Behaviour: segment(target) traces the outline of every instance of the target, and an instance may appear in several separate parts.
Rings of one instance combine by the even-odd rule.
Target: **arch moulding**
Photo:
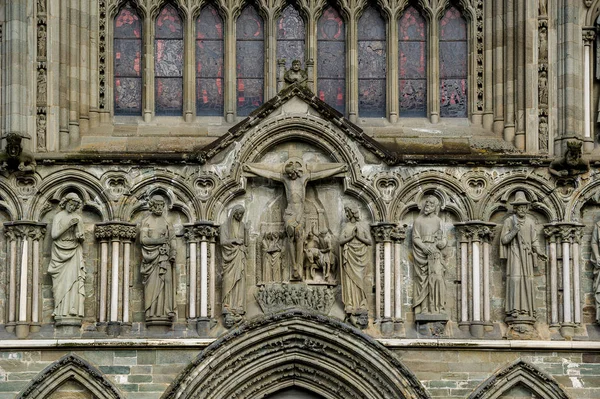
[[[366,399],[399,398],[422,399],[430,397],[416,377],[383,346],[358,330],[327,317],[315,315],[296,310],[278,314],[248,322],[212,344],[176,379],[161,399],[204,398],[216,399],[235,398],[261,398],[285,388],[293,386],[304,388],[328,399]]]

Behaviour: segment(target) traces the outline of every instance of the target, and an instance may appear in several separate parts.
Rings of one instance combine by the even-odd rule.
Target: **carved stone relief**
[[[140,240],[142,251],[141,271],[144,288],[144,305],[145,317],[147,325],[170,325],[175,317],[175,307],[173,279],[176,248],[174,228],[165,216],[165,199],[159,195],[154,195],[148,200],[149,214],[142,220],[140,230]]]
[[[505,219],[500,237],[501,242],[500,251],[500,259],[506,259],[507,270],[506,275],[506,298],[505,303],[506,321],[517,334],[531,335],[536,316],[537,307],[534,298],[534,268],[538,267],[537,260],[546,261],[547,257],[540,245],[538,238],[536,222],[528,213],[530,204],[523,191],[517,191],[514,199],[511,203],[515,212]]]
[[[82,201],[76,193],[68,193],[61,200],[59,205],[62,210],[55,215],[52,223],[51,236],[53,240],[52,255],[48,269],[48,273],[52,278],[52,287],[54,299],[54,308],[53,315],[57,325],[81,325],[81,320],[84,315],[84,306],[85,294],[84,283],[86,276],[84,264],[82,244],[84,237],[83,221],[80,215],[75,212],[81,207]]]

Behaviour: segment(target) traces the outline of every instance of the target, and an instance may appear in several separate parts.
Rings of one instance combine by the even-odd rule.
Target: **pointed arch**
[[[69,380],[74,380],[81,384],[91,391],[95,398],[102,399],[120,399],[123,397],[110,381],[104,377],[102,373],[88,362],[76,355],[71,353],[63,357],[44,369],[17,397],[17,399],[43,399],[47,397],[59,387]]]
[[[522,384],[541,397],[545,399],[569,399],[569,397],[557,382],[551,376],[529,363],[519,358],[518,360],[496,372],[496,373],[481,384],[467,399],[493,399],[497,398],[517,385]]]
[[[307,389],[329,399],[345,398],[350,399],[410,398],[415,399],[430,397],[416,377],[385,348],[376,341],[354,328],[325,316],[318,316],[297,310],[293,310],[248,322],[212,344],[176,379],[161,399],[206,398],[214,399],[229,398],[248,398],[267,395],[287,387],[296,386]]]

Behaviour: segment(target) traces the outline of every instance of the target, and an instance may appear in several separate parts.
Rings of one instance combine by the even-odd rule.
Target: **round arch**
[[[220,399],[236,397],[250,399],[264,397],[286,388],[295,386],[315,393],[327,399],[379,399],[383,397],[419,399],[430,397],[416,377],[383,346],[358,330],[330,318],[293,310],[248,322],[212,344],[176,379],[161,399],[205,398]]]

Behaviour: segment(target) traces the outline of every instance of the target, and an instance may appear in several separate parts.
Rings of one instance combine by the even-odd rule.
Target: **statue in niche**
[[[556,177],[574,177],[588,172],[590,167],[588,162],[582,158],[582,142],[578,140],[567,141],[567,149],[563,157],[552,161],[549,167],[549,172]]]
[[[341,255],[341,272],[342,298],[347,319],[352,324],[361,328],[366,328],[368,324],[368,312],[366,291],[364,286],[365,274],[365,270],[369,262],[369,248],[372,244],[371,236],[368,228],[360,223],[360,217],[358,209],[351,206],[345,206],[345,215],[347,220],[342,229],[340,237]]]
[[[265,282],[282,281],[283,278],[281,266],[282,248],[282,244],[281,240],[283,237],[283,233],[277,232],[265,232],[261,243],[263,254],[263,281]]]
[[[31,153],[23,148],[22,143],[23,138],[29,139],[29,137],[21,135],[17,133],[9,133],[1,137],[7,140],[5,151],[0,153],[0,173],[6,177],[8,177],[8,172],[12,170],[17,170],[23,172],[35,172],[36,166],[36,161]]]
[[[173,271],[176,255],[176,247],[174,229],[165,216],[165,199],[159,195],[153,195],[148,202],[150,214],[142,220],[140,232],[140,239],[142,250],[141,272],[144,286],[144,305],[146,321],[148,324],[161,325],[170,324],[175,316],[175,312],[173,284]]]
[[[440,202],[437,197],[430,195],[424,198],[420,214],[415,220],[412,232],[414,267],[414,301],[413,308],[416,314],[445,314],[445,296],[446,292],[445,279],[447,256],[447,240],[444,230],[444,223],[439,216]]]
[[[306,189],[308,182],[333,176],[347,170],[346,165],[337,163],[305,164],[302,159],[293,157],[289,159],[283,164],[266,164],[250,163],[244,165],[244,171],[280,182],[284,185],[287,203],[283,216],[285,233],[287,239],[286,252],[286,258],[292,267],[292,280],[303,280],[305,229],[305,211]]]
[[[236,205],[230,210],[228,218],[226,222],[221,228],[220,240],[223,263],[222,292],[222,303],[225,326],[230,329],[235,323],[240,322],[245,312],[244,307],[245,291],[244,293],[245,279],[245,273],[247,250],[247,233],[245,224],[242,220],[245,212],[243,205]]]
[[[59,206],[62,210],[56,214],[53,220],[51,234],[53,241],[51,259],[48,268],[48,273],[52,278],[52,287],[54,298],[54,308],[53,315],[57,324],[81,324],[81,319],[84,315],[84,304],[85,294],[84,283],[86,275],[84,266],[82,242],[84,241],[84,230],[81,215],[75,212],[82,206],[82,201],[76,193],[69,193],[61,199]]]
[[[533,324],[536,312],[533,287],[534,268],[536,264],[536,257],[543,261],[547,261],[547,256],[541,250],[538,243],[535,220],[528,214],[530,203],[525,196],[524,192],[518,190],[512,203],[514,213],[504,221],[501,234],[500,259],[506,259],[507,267],[507,273],[505,309],[508,323],[523,321]]]
[[[593,290],[596,303],[596,320],[600,325],[600,249],[600,221],[595,223],[593,230],[591,242],[592,254],[591,260],[593,267],[594,278],[593,285]]]
[[[308,74],[305,70],[301,69],[301,62],[298,60],[293,60],[291,68],[285,72],[284,77],[284,81],[289,85],[296,83],[298,83],[305,86],[308,78]]]

